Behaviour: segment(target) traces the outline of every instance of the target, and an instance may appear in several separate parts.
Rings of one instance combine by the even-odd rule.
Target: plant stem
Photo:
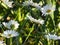
[[[48,45],[50,45],[50,41],[51,40],[47,39],[48,43]]]
[[[1,0],[0,3],[5,9],[9,9],[8,8]]]
[[[10,38],[10,45],[12,45],[12,38]]]
[[[53,41],[53,45],[54,45],[54,39]]]
[[[35,24],[33,24],[33,25],[30,32],[29,33],[24,42],[22,45],[25,45],[25,43],[28,39],[31,33],[33,32]]]
[[[58,45],[58,41],[56,41],[56,45]]]

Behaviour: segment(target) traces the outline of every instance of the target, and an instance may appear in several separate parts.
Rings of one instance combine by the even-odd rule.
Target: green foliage
[[[56,35],[60,36],[60,29],[58,28],[58,24],[60,21],[60,1],[56,0],[58,1],[54,0],[49,0],[51,1],[47,0],[32,0],[36,3],[37,3],[41,4],[40,1],[41,3],[42,1],[42,6],[46,5],[46,4],[51,2],[53,5],[54,7],[55,5],[56,10],[51,14],[46,16],[42,16],[42,15],[41,11],[36,8],[32,6],[22,6],[22,3],[27,0],[13,0],[14,3],[13,6],[13,8],[9,8],[9,7],[5,5],[7,4],[4,4],[1,0],[0,3],[0,22],[8,22],[8,21],[13,19],[14,20],[18,21],[20,25],[19,24],[19,28],[15,31],[18,31],[19,32],[19,36],[14,38],[12,38],[12,45],[48,45],[48,44],[50,41],[50,44],[49,45],[55,45],[55,44],[58,45],[59,44],[59,40],[54,40],[56,41],[51,40],[47,40],[44,36],[44,35],[49,33],[54,34],[58,34]],[[38,19],[44,19],[45,21],[43,25],[37,24],[33,22],[29,21],[31,20],[26,19],[26,17],[29,12],[33,18]],[[11,39],[4,39],[5,43],[6,42],[8,41]],[[0,28],[0,32],[2,33],[2,28]],[[7,30],[5,29],[7,28],[3,27],[4,30]],[[6,19],[9,17],[11,19]],[[56,42],[54,44],[52,42]],[[9,44],[8,43],[8,45],[9,45]],[[12,0],[11,0],[11,1],[12,1]],[[6,40],[7,40],[7,41],[6,41]]]

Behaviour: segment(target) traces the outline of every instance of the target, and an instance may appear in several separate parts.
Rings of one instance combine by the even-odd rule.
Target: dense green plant
[[[25,4],[22,3],[29,0],[11,0],[7,2],[9,2],[14,1],[12,3],[12,8],[10,4],[10,3],[5,2],[8,4],[6,4],[5,5],[4,0],[0,0],[0,40],[3,40],[6,44],[7,45],[59,45],[59,44],[60,38],[60,23],[59,25],[60,21],[60,0],[33,0],[34,4],[35,4],[37,5],[33,5],[26,2],[28,4],[23,3]],[[7,28],[5,27],[7,26],[3,26],[5,25],[1,23],[6,22],[8,23],[9,21],[13,20],[14,20],[18,22],[19,24],[18,28],[15,30],[14,27],[13,26],[15,25],[10,26],[13,27],[13,28],[10,29],[13,30],[18,32],[19,34],[17,37],[7,38],[3,36],[2,36],[4,31],[9,30],[11,30]],[[55,11],[54,9],[53,13],[49,14],[43,14],[40,9],[42,7],[46,6],[47,4],[51,4],[50,3],[54,6],[52,7],[55,7]],[[54,34],[58,36],[59,38],[59,39],[55,40],[52,40],[56,38],[50,39],[45,37],[45,35],[47,35],[48,34],[53,34],[54,36]],[[40,24],[39,22],[37,23],[36,21],[36,23],[33,21],[29,20],[28,16],[32,16],[32,17],[35,21],[35,18],[37,22],[39,19],[44,20],[44,24]],[[38,7],[35,6],[42,6],[38,8]],[[16,24],[15,21],[14,24]]]

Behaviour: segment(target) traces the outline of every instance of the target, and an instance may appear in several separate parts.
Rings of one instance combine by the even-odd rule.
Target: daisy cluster
[[[38,4],[40,3],[36,3],[32,1],[34,0],[30,0],[23,2],[22,6],[23,5],[24,6],[32,6],[38,9],[42,12],[42,16],[46,16],[47,15],[52,14],[53,11],[55,11],[55,6],[54,8],[52,4],[47,4],[44,6],[43,7]],[[44,24],[44,20],[42,19],[38,19],[38,20],[33,18],[31,15],[29,15],[27,16],[30,21],[41,24]]]
[[[54,8],[52,4],[47,4],[44,6],[43,7],[38,4],[40,3],[35,3],[31,0],[29,0],[24,2],[23,1],[23,6],[29,6],[30,5],[37,8],[38,9],[43,13],[41,14],[45,16],[49,14],[51,14],[54,10],[55,12],[55,6]]]
[[[19,35],[18,32],[14,31],[18,28],[19,24],[18,22],[14,20],[10,20],[9,22],[4,22],[2,23],[4,26],[5,27],[9,30],[4,31],[2,35],[4,37],[8,38],[15,37]]]
[[[30,5],[38,9],[43,13],[41,14],[45,16],[49,14],[51,14],[54,10],[55,12],[55,6],[54,8],[52,4],[47,4],[44,6],[43,7],[38,4],[40,3],[35,3],[31,0],[30,0],[23,2],[23,4],[21,5],[25,6],[29,6]],[[12,5],[13,1],[5,0],[2,1],[7,5],[7,6],[11,8],[12,7],[14,7]]]
[[[19,25],[19,23],[15,20],[11,20],[7,22],[2,22],[2,24],[0,24],[0,28],[4,28],[2,27],[3,25],[6,30],[2,31],[4,32],[0,34],[0,36],[4,37],[5,38],[10,38],[18,36],[19,34],[16,30],[18,29]],[[41,10],[42,16],[46,16],[51,14],[55,11],[55,7],[53,7],[53,6],[50,2],[50,4],[43,5],[45,6],[40,6],[40,4],[38,3],[33,2],[33,0],[30,0],[23,2],[22,6],[24,7],[25,6],[31,6],[39,10],[40,12]],[[40,19],[36,19],[32,17],[32,16],[28,14],[26,17],[26,19],[28,19],[32,22],[37,23],[43,25],[45,21],[46,20]],[[48,34],[43,37],[54,40],[59,40],[60,38],[60,36],[58,36],[55,34]],[[6,0],[2,0],[3,3],[10,8],[14,8],[13,7],[12,5],[13,1]],[[0,39],[0,45],[6,45],[3,40],[2,42]],[[59,22],[58,27],[60,30],[60,24]]]
[[[4,26],[7,30],[4,30],[3,33],[0,33],[0,37],[1,36],[5,38],[9,38],[16,37],[20,34],[16,31],[19,26],[19,23],[18,22],[14,20],[10,20],[9,22],[2,22],[2,26]],[[0,40],[0,45],[6,45],[3,40],[1,42]],[[1,27],[1,29],[2,28],[4,27]]]
[[[34,0],[29,0],[24,2],[23,1],[23,6],[32,6],[40,10],[42,14],[42,16],[46,16],[51,14],[55,11],[55,7],[51,4],[53,3],[47,4],[44,6],[40,6],[39,3],[36,3],[32,1]],[[38,19],[38,20],[34,18],[30,15],[28,15],[27,18],[28,19],[33,22],[38,23],[42,25],[44,24],[44,20],[42,19]],[[54,40],[59,40],[60,38],[60,36],[54,35],[56,34],[48,34],[43,37]],[[58,27],[60,30],[60,24],[59,22]]]
[[[39,3],[35,3],[35,2],[33,2],[33,0],[28,0],[28,1],[23,2],[23,4],[22,4],[23,6],[32,6],[38,9],[42,12],[42,16],[45,16],[52,13],[52,12],[55,11],[55,9],[52,4],[46,4],[45,6],[42,7],[42,6],[39,5]],[[44,20],[39,19],[38,20],[33,18],[32,16],[28,16],[28,19],[30,19],[30,21],[36,22],[36,23],[39,23],[39,24],[44,24]],[[13,1],[5,0],[3,1],[8,7],[12,7],[12,3],[13,3]],[[3,22],[3,24],[6,27],[7,26],[7,28],[9,28],[9,29],[12,28],[10,27],[11,24],[10,23],[12,20],[8,23]],[[18,24],[14,26],[17,26],[16,28],[18,27]],[[5,25],[5,24],[7,24]],[[33,19],[32,18],[33,18]],[[14,22],[14,21],[13,21]],[[8,24],[9,24],[9,25]]]

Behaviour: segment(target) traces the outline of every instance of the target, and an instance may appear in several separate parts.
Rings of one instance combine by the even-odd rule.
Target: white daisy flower
[[[44,36],[46,37],[46,38],[54,40],[58,40],[58,36],[54,34],[49,34]]]
[[[47,4],[47,5],[42,7],[41,10],[41,11],[45,17],[47,14],[51,14],[54,10],[55,12],[55,8],[51,5],[53,4]]]
[[[41,7],[38,3],[34,3],[31,5],[37,8],[37,9],[41,9]]]
[[[3,42],[5,41],[0,41],[0,45],[7,45]]]
[[[17,21],[12,20],[11,19],[8,23],[4,22],[3,23],[4,26],[9,29],[17,29],[19,25]]]
[[[2,0],[7,6],[11,8],[12,6],[13,1],[6,0]]]
[[[42,7],[37,3],[35,3],[31,0],[29,0],[24,2],[23,1],[23,6],[29,6],[30,5],[35,7],[39,9]]]
[[[60,36],[58,36],[58,40],[60,40]]]
[[[37,20],[37,22],[41,23],[39,24],[44,24],[44,20],[40,19]]]
[[[33,4],[33,1],[32,0],[28,0],[28,1],[23,2],[23,6],[28,6]]]
[[[35,19],[31,16],[27,16],[28,19],[33,22],[41,24],[44,24],[44,20],[40,19],[36,20],[38,19]]]
[[[4,31],[2,36],[8,38],[15,37],[19,35],[18,32],[17,32],[13,30],[7,30],[5,31]]]

